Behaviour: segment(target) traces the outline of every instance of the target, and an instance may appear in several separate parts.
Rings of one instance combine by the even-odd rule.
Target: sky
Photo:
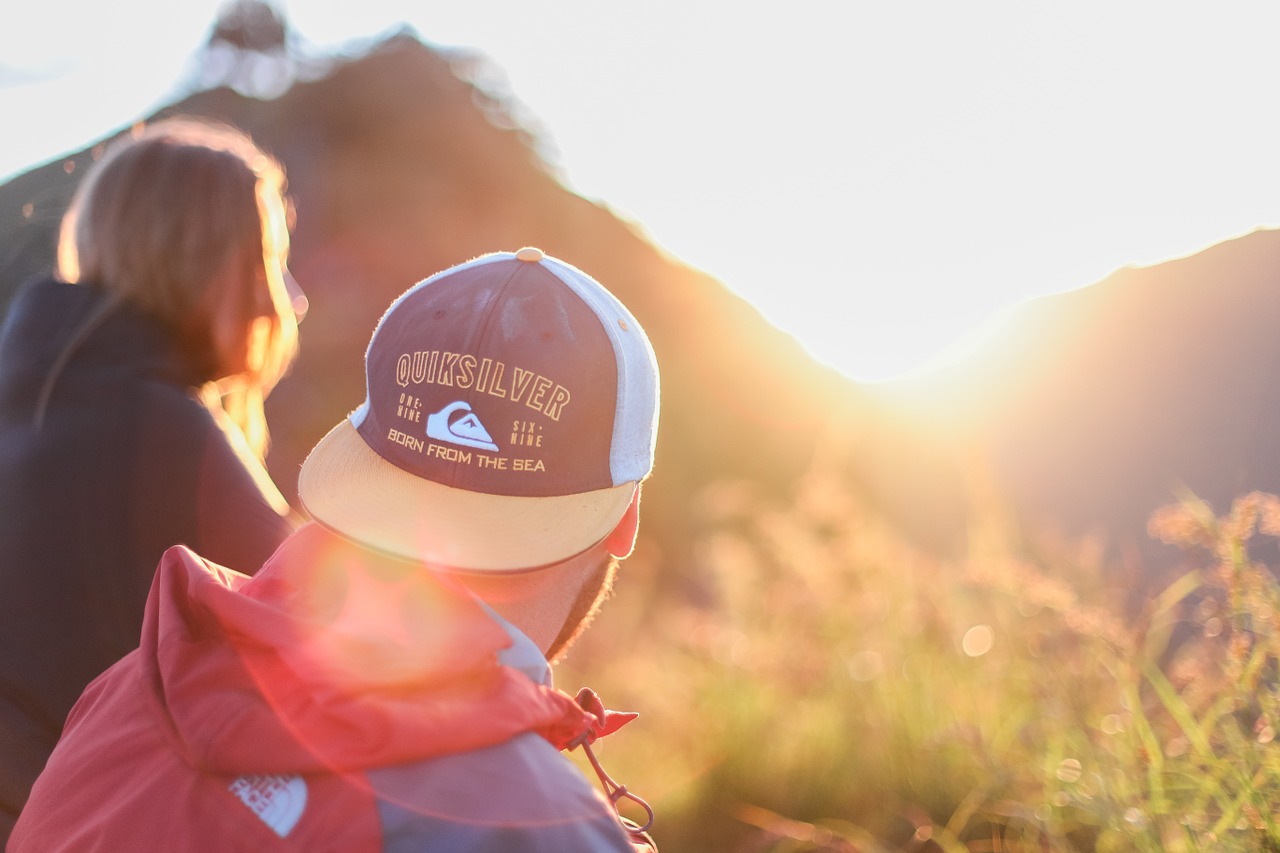
[[[745,3],[726,0],[658,0],[622,5],[591,0],[436,2],[430,0],[276,0],[298,36],[315,48],[374,37],[404,22],[435,46],[475,48],[491,58],[556,151],[556,164],[568,187],[638,223],[661,248],[722,280],[819,357],[857,380],[880,381],[917,370],[992,327],[1021,300],[1093,283],[1123,265],[1156,263],[1262,227],[1280,226],[1280,113],[1275,109],[1280,72],[1280,3],[1089,1],[1051,4],[1018,0]],[[36,1],[5,0],[0,31],[0,181],[94,140],[171,100],[222,4],[217,0]]]

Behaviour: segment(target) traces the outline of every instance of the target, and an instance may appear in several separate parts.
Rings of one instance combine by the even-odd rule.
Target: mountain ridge
[[[675,576],[697,575],[698,504],[707,489],[728,479],[784,497],[813,466],[831,470],[922,547],[954,557],[966,554],[976,463],[1027,530],[1048,529],[1071,537],[1100,534],[1140,563],[1165,566],[1174,558],[1145,535],[1145,517],[1175,496],[1178,481],[1218,504],[1247,488],[1280,492],[1280,455],[1270,451],[1264,425],[1280,415],[1266,389],[1280,384],[1280,344],[1264,323],[1279,308],[1280,232],[1261,230],[1161,264],[1124,268],[1086,287],[1032,300],[1013,309],[1003,332],[967,359],[925,379],[864,385],[820,362],[723,283],[672,258],[629,221],[563,187],[537,149],[537,138],[506,113],[504,104],[466,79],[466,57],[436,50],[412,33],[399,30],[356,54],[334,58],[325,74],[298,81],[274,100],[254,100],[225,87],[199,92],[158,111],[153,119],[182,112],[241,125],[285,163],[298,212],[292,267],[311,300],[298,364],[267,403],[275,441],[268,466],[287,496],[294,498],[297,467],[314,442],[363,399],[362,353],[374,324],[392,298],[429,274],[484,252],[536,245],[598,277],[627,303],[653,339],[664,372],[664,398],[656,474],[646,489],[646,544]],[[51,268],[58,219],[100,142],[0,184],[0,306],[22,280]]]
[[[177,114],[197,114],[241,126],[285,164],[298,213],[290,265],[311,300],[297,365],[267,401],[274,442],[268,466],[287,497],[296,498],[296,471],[310,446],[363,399],[362,355],[373,326],[391,300],[423,277],[482,253],[534,245],[591,273],[619,295],[649,332],[664,370],[664,399],[656,475],[646,490],[646,530],[681,562],[693,560],[688,505],[708,483],[724,477],[745,478],[782,488],[809,464],[812,448],[806,437],[823,431],[831,399],[854,387],[833,370],[815,363],[792,337],[769,325],[754,307],[708,275],[691,269],[650,244],[634,224],[560,186],[519,127],[494,124],[492,100],[458,75],[448,58],[409,33],[398,32],[357,56],[336,60],[327,76],[298,83],[271,102],[249,99],[225,87],[199,92],[158,111],[149,121]],[[0,303],[5,303],[22,280],[51,269],[58,219],[100,142],[0,184],[0,244],[9,247],[0,258]]]

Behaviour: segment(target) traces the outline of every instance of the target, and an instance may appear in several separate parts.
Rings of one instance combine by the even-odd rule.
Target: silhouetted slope
[[[245,98],[226,88],[203,92],[161,112],[203,114],[243,126],[285,162],[298,211],[292,266],[313,304],[302,332],[302,357],[268,405],[275,440],[269,467],[287,495],[294,492],[298,464],[319,436],[363,399],[362,354],[373,325],[389,301],[422,277],[483,252],[535,244],[586,269],[619,294],[650,332],[663,369],[664,401],[656,474],[646,494],[646,553],[660,555],[664,570],[687,574],[703,487],[728,478],[784,495],[811,464],[833,469],[920,544],[955,553],[964,547],[967,475],[986,469],[1013,512],[1030,526],[1073,536],[1103,532],[1118,551],[1166,566],[1174,555],[1145,536],[1145,519],[1183,484],[1219,506],[1249,488],[1280,492],[1280,452],[1273,447],[1279,382],[1280,233],[1264,230],[1152,268],[1126,269],[1082,290],[1030,302],[1017,310],[1004,334],[966,362],[923,382],[864,388],[821,365],[719,282],[672,259],[610,210],[565,190],[538,157],[535,140],[511,123],[504,107],[461,79],[459,68],[475,58],[436,51],[408,33],[391,36],[362,55],[333,61],[332,72],[268,102]],[[0,186],[0,305],[22,279],[51,267],[58,219],[93,152],[87,151],[45,165]]]
[[[284,162],[298,213],[291,266],[311,300],[298,364],[268,401],[274,441],[268,464],[285,494],[294,494],[297,468],[315,440],[363,399],[362,357],[370,332],[385,306],[408,286],[432,273],[483,252],[536,245],[583,268],[615,291],[632,309],[652,337],[663,370],[663,408],[656,474],[645,495],[646,535],[670,563],[687,563],[696,501],[706,484],[725,478],[749,479],[768,490],[786,490],[810,462],[821,436],[840,432],[850,409],[859,408],[856,386],[814,361],[789,337],[765,322],[756,310],[711,278],[669,258],[609,210],[569,192],[546,170],[527,134],[502,124],[501,108],[458,77],[449,57],[402,33],[378,45],[366,55],[339,62],[325,79],[299,84],[269,103],[248,99],[226,89],[203,92],[160,112],[208,115],[243,127]],[[20,280],[49,267],[57,220],[83,167],[67,174],[61,159],[0,187],[0,213],[40,197],[40,216],[4,220],[3,245],[16,247],[0,283],[4,298]]]
[[[91,152],[86,151],[16,176],[0,187],[0,314],[4,309],[19,285],[34,273],[51,269],[55,262],[58,225],[82,174],[82,168],[91,162]]]
[[[1280,493],[1280,251],[1280,231],[1260,230],[1188,256],[1149,267],[1126,268],[1087,288],[1031,301],[1016,311],[1004,332],[973,359],[949,371],[921,412],[957,425],[954,443],[988,462],[1009,505],[1028,523],[1069,536],[1103,534],[1116,552],[1156,569],[1177,560],[1172,549],[1149,540],[1145,524],[1153,509],[1173,501],[1184,487],[1224,511],[1234,497],[1254,489]]]

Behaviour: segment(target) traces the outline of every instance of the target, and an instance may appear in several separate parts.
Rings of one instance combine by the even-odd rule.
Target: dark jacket
[[[167,329],[125,304],[110,305],[99,289],[43,280],[29,285],[12,302],[0,335],[0,845],[59,736],[67,713],[90,680],[138,645],[145,599],[159,559],[172,544],[187,544],[220,563],[252,573],[289,533],[288,508],[255,459],[237,452],[208,409],[193,396],[198,379]]]
[[[142,850],[221,851],[409,851],[563,853],[652,850],[646,839],[629,838],[612,807],[559,749],[608,732],[611,712],[588,710],[550,685],[549,665],[532,641],[459,586],[418,566],[371,553],[313,524],[293,535],[253,579],[230,572],[178,547],[165,554],[148,601],[141,646],[93,682],[76,706],[12,836],[11,853]]]

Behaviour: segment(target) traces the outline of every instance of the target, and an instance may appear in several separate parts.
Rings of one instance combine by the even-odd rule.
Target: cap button
[[[544,254],[540,249],[533,247],[525,247],[518,250],[515,255],[516,259],[525,262],[538,262],[544,259]]]

